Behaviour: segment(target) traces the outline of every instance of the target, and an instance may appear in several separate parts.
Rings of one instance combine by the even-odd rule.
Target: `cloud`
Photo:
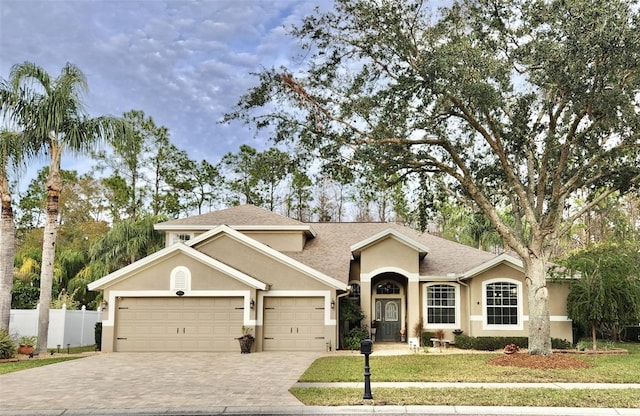
[[[254,132],[241,125],[224,126],[217,123],[225,112],[232,110],[239,97],[257,81],[248,74],[266,67],[285,65],[298,52],[296,40],[287,37],[285,28],[299,22],[319,4],[323,8],[330,7],[331,1],[278,0],[132,1],[39,1],[3,0],[0,22],[0,72],[7,79],[11,65],[25,61],[33,61],[55,76],[67,61],[78,65],[88,77],[90,91],[86,100],[87,108],[91,115],[108,114],[119,115],[132,109],[141,109],[158,124],[168,127],[173,143],[186,150],[193,159],[205,159],[215,164],[226,152],[235,152],[243,142],[262,149],[268,144],[253,140]]]

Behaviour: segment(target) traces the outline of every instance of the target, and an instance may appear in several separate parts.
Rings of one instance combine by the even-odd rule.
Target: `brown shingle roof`
[[[376,234],[391,228],[424,245],[430,250],[420,264],[420,276],[446,276],[451,273],[458,274],[472,269],[496,257],[496,255],[426,233],[420,233],[412,229],[393,223],[303,223],[251,205],[242,205],[187,218],[169,221],[159,224],[159,230],[164,226],[185,226],[185,230],[192,226],[208,226],[212,228],[219,225],[238,226],[264,225],[273,226],[309,225],[317,232],[316,237],[308,240],[302,252],[288,252],[284,254],[317,270],[344,282],[348,282],[351,257],[350,247]]]
[[[238,206],[180,219],[168,221],[158,224],[160,229],[164,226],[180,226],[187,225],[196,226],[211,225],[212,227],[223,224],[231,226],[250,225],[305,225],[298,221],[252,205],[241,205]]]
[[[474,268],[496,257],[496,255],[426,233],[420,233],[412,229],[393,223],[312,223],[312,228],[318,233],[314,239],[308,241],[303,252],[285,254],[318,270],[343,281],[348,278],[351,255],[349,247],[387,229],[391,228],[427,246],[429,251],[420,264],[420,276],[446,276],[450,273],[458,274]]]

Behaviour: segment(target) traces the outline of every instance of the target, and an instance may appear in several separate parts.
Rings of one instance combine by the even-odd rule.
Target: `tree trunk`
[[[550,332],[549,301],[549,295],[546,283],[546,264],[545,260],[538,258],[533,258],[526,262],[526,279],[528,296],[529,316],[529,354],[534,355],[552,355]]]
[[[52,145],[51,152],[51,160],[48,179],[46,185],[47,190],[46,213],[46,222],[44,228],[40,285],[37,349],[37,353],[41,354],[45,354],[47,349],[49,320],[49,314],[52,297],[52,291],[58,223],[59,207],[59,198],[62,187],[62,180],[60,172],[60,163],[61,149]]]
[[[591,327],[592,331],[592,346],[594,351],[597,350],[597,323],[595,322],[593,322]]]
[[[12,198],[6,177],[2,176],[0,186],[1,212],[0,239],[0,329],[9,332],[11,302],[12,300],[13,274],[15,243],[15,230],[13,214],[11,202]]]

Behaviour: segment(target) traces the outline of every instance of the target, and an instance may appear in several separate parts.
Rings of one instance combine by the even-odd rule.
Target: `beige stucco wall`
[[[118,282],[109,287],[107,291],[114,290],[170,290],[170,274],[175,267],[182,266],[188,268],[191,274],[191,290],[245,290],[248,288],[245,284],[198,261],[182,253],[176,253],[173,255],[165,258],[149,267],[139,270],[131,275],[126,279]]]
[[[419,256],[418,252],[405,244],[391,237],[389,237],[381,241],[364,249],[361,254],[361,260],[360,265],[362,274],[366,274],[379,269],[392,267],[401,269],[410,274],[417,274],[419,265]]]
[[[528,336],[529,328],[529,322],[527,318],[529,313],[526,284],[523,273],[503,263],[467,281],[470,287],[470,316],[483,316],[483,307],[482,298],[483,292],[482,283],[488,280],[499,278],[515,280],[522,283],[522,313],[525,318],[522,323],[522,330],[489,330],[483,328],[483,322],[479,320],[470,321],[470,326],[464,333],[473,336]],[[549,312],[551,321],[551,337],[572,341],[572,327],[571,322],[566,320],[566,299],[568,292],[568,283],[548,281],[549,295]]]
[[[305,241],[304,233],[301,231],[282,231],[278,232],[258,231],[240,231],[245,235],[262,243],[278,251],[285,252],[299,252],[303,249]]]
[[[198,245],[197,249],[210,256],[265,283],[271,285],[271,290],[325,290],[330,289],[326,284],[302,273],[276,259],[261,253],[243,243],[225,235]]]

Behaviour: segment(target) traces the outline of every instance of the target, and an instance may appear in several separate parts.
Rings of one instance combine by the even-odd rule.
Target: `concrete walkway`
[[[7,374],[0,376],[0,416],[51,415],[233,415],[243,414],[272,415],[398,414],[445,415],[597,415],[640,415],[640,409],[591,409],[516,407],[436,406],[356,406],[324,407],[304,406],[288,391],[293,385],[303,387],[324,386],[363,388],[363,383],[297,383],[298,379],[311,363],[324,353],[269,353],[252,354],[226,353],[128,353],[98,354],[84,358]],[[377,387],[485,387],[622,388],[640,389],[640,384],[611,385],[555,383],[528,385],[511,384],[449,383],[388,383],[372,382],[373,395]]]

